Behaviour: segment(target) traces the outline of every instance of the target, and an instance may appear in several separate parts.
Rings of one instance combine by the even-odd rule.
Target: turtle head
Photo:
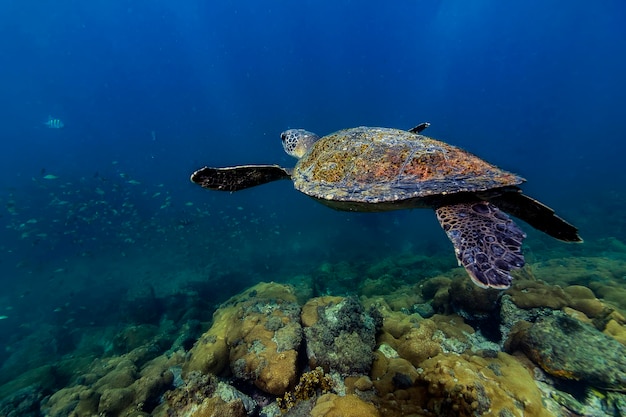
[[[299,159],[306,153],[319,138],[319,136],[311,132],[301,129],[290,129],[281,133],[281,138],[284,149],[287,154]]]

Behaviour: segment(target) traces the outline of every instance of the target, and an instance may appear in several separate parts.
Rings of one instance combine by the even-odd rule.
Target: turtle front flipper
[[[241,166],[218,168],[205,167],[194,172],[191,176],[191,181],[206,189],[224,191],[237,191],[278,180],[291,178],[291,170],[275,165],[246,165]]]
[[[511,285],[512,279],[510,271],[516,268],[520,268],[525,264],[521,249],[522,242],[526,235],[508,216],[494,205],[485,201],[479,201],[444,206],[437,208],[436,212],[439,222],[454,246],[456,255],[460,265],[464,266],[474,283],[481,287],[486,288],[506,289]]]

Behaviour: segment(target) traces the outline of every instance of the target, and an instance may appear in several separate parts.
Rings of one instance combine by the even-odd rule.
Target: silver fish
[[[64,123],[59,119],[57,118],[53,118],[50,116],[49,115],[48,121],[44,123],[48,128],[57,129],[63,128],[64,127]]]

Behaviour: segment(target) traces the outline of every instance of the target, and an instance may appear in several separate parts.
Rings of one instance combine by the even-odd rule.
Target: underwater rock
[[[218,381],[216,377],[212,375],[202,374],[197,371],[193,371],[188,374],[184,385],[172,391],[167,392],[164,396],[165,402],[155,409],[152,415],[156,417],[206,417],[210,416],[231,417],[245,417],[255,415],[258,409],[256,403],[249,397],[227,384]]]
[[[613,319],[607,323],[607,324],[604,330],[604,333],[612,337],[622,344],[622,345],[626,345],[626,326]]]
[[[189,356],[183,367],[183,376],[193,371],[223,375],[231,374],[240,379],[253,383],[257,388],[274,395],[282,395],[289,387],[294,385],[297,379],[297,354],[302,338],[302,330],[300,324],[300,308],[292,286],[270,283],[260,283],[243,293],[232,298],[215,312],[213,325],[198,341],[190,351]]]
[[[78,417],[90,417],[94,415],[118,416],[125,415],[130,415],[131,411],[137,416],[149,414],[158,404],[163,393],[172,386],[174,378],[170,368],[182,362],[182,357],[176,354],[171,357],[159,356],[149,359],[154,356],[155,348],[143,346],[121,356],[98,360],[94,361],[86,372],[76,378],[73,385],[66,387],[55,392],[43,403],[41,408],[47,417],[62,417],[70,415]]]
[[[609,257],[593,257],[575,256],[577,257],[559,258],[552,258],[545,261],[533,264],[530,266],[535,277],[565,287],[569,285],[583,285],[591,287],[595,291],[593,283],[619,282],[626,274],[626,261]]]
[[[612,417],[626,415],[626,394],[617,392],[603,391],[598,390],[592,387],[587,389],[584,396],[578,395],[576,397],[566,392],[560,391],[549,385],[539,382],[540,389],[544,392],[544,400],[547,406],[557,417],[588,416],[598,417],[603,416]],[[557,405],[556,409],[553,404]]]
[[[285,393],[283,397],[277,399],[277,403],[282,412],[288,411],[293,408],[299,405],[300,402],[307,401],[312,401],[320,395],[327,393],[332,390],[333,384],[332,378],[329,375],[324,373],[324,371],[320,366],[310,371],[302,374],[298,383],[293,389]]]
[[[565,291],[561,287],[554,285],[550,285],[542,281],[524,280],[514,280],[512,286],[504,293],[510,296],[512,301],[517,307],[528,310],[535,308],[548,308],[552,310],[558,310],[570,304],[571,299]]]
[[[455,279],[452,282],[449,289],[449,301],[454,311],[465,319],[478,320],[488,319],[499,307],[498,301],[501,291],[490,289],[485,289],[477,286],[469,279],[464,277]]]
[[[148,324],[142,324],[140,325],[131,325],[126,327],[116,334],[113,339],[113,353],[118,354],[123,354],[143,345],[158,335],[159,328],[157,326]]]
[[[513,357],[504,353],[499,353],[496,358],[484,358],[476,356],[448,354],[441,354],[422,363],[423,370],[417,383],[425,385],[427,390],[426,401],[426,408],[437,416],[479,416],[483,415],[500,416],[522,416],[547,417],[553,415],[544,409],[540,392],[533,380],[531,373]]]
[[[43,397],[43,393],[40,385],[33,385],[21,389],[4,399],[0,403],[0,416],[5,417],[40,417],[40,403]]]
[[[386,314],[381,333],[378,338],[379,347],[386,343],[391,347],[403,358],[407,360],[416,367],[420,366],[421,362],[444,352],[452,352],[461,353],[471,348],[470,340],[468,336],[474,334],[474,329],[466,324],[460,316],[454,315],[435,315],[429,319],[410,320],[412,316],[395,314],[391,315]]]
[[[596,294],[605,301],[610,302],[619,307],[622,311],[626,311],[626,289],[624,285],[623,277],[618,281],[614,281],[608,284],[607,283],[595,282],[589,284]],[[626,272],[622,275],[626,277]]]
[[[560,378],[581,381],[599,388],[619,390],[626,390],[626,347],[611,337],[602,333],[592,326],[577,320],[560,312],[555,312],[553,315],[539,319],[533,324],[522,330],[518,336],[520,346],[524,353],[549,374]]]
[[[519,308],[512,300],[512,296],[505,294],[501,297],[500,306],[500,318],[501,344],[505,346],[505,350],[510,352],[509,346],[512,342],[509,337],[515,327],[521,322],[528,323],[536,321],[539,317],[543,317],[552,314],[552,310],[550,308],[542,307],[527,309]]]
[[[367,278],[360,283],[359,288],[359,294],[361,294],[368,297],[384,295],[397,291],[398,283],[394,276],[386,272],[381,271],[381,275],[378,275],[374,278]]]
[[[250,397],[244,394],[232,386],[223,382],[219,382],[215,391],[214,395],[219,397],[223,401],[226,403],[230,403],[234,402],[239,401],[243,404],[246,411],[247,415],[255,415],[258,409],[258,404]]]
[[[15,396],[19,393],[21,395],[30,391],[40,390],[40,392],[51,393],[64,386],[68,383],[74,372],[88,365],[92,361],[82,358],[74,358],[61,361],[53,365],[47,365],[28,370],[16,378],[0,386],[0,410],[7,404],[13,404],[21,398]],[[30,396],[23,398],[26,401],[34,397]],[[7,409],[12,409],[9,405]]]
[[[422,281],[425,279],[439,274],[443,271],[447,271],[450,267],[449,258],[445,256],[438,256],[421,254],[417,254],[413,251],[408,251],[379,259],[381,260],[366,263],[365,277],[377,280],[382,279],[389,282],[389,287],[383,288],[381,292],[375,293],[380,295],[395,291],[400,285]]]
[[[313,295],[328,294],[342,294],[352,292],[358,287],[362,280],[363,276],[358,266],[345,261],[341,261],[336,263],[325,262],[321,264],[317,271],[314,272],[312,281]]]
[[[399,313],[392,313],[386,312],[384,321],[382,331],[378,338],[378,342],[381,347],[387,345],[389,348],[379,349],[383,353],[390,348],[399,355],[407,360],[417,367],[423,360],[436,355],[442,351],[439,341],[433,340],[434,333],[437,329],[435,323],[429,319],[423,319],[416,315],[409,316]]]
[[[622,315],[617,311],[615,307],[595,297],[593,291],[587,287],[578,285],[574,285],[564,288],[564,291],[571,297],[570,308],[581,313],[585,316],[589,318],[591,322],[598,330],[603,331],[607,325],[612,320],[616,320],[626,322]]]
[[[378,328],[383,320],[373,308],[367,313],[355,297],[349,297],[342,299],[312,299],[304,305],[302,320],[310,368],[321,366],[326,371],[336,371],[343,375],[360,374],[368,374],[373,358],[373,352],[376,342],[375,336]]]
[[[98,413],[102,415],[118,415],[126,408],[133,403],[134,392],[129,388],[109,388],[111,389],[104,390],[100,397],[98,408]]]
[[[383,297],[385,299],[390,307],[395,311],[412,311],[418,305],[422,305],[426,304],[431,311],[433,310],[432,306],[428,303],[424,303],[424,301],[417,291],[416,292],[414,286],[403,286]]]
[[[411,364],[408,360],[398,357],[391,357],[380,349],[375,354],[375,358],[371,373],[372,382],[378,394],[382,399],[390,395],[396,395],[396,391],[401,390],[406,393],[411,394],[414,390],[411,388],[419,377],[419,373],[416,367]],[[415,395],[408,396],[415,397]]]
[[[425,300],[431,300],[434,310],[441,313],[447,312],[451,310],[449,300],[449,289],[452,283],[452,279],[446,276],[441,275],[428,279],[418,286]]]
[[[310,417],[381,417],[375,406],[362,400],[358,396],[349,394],[344,396],[340,396],[336,394],[329,393],[324,395],[319,398],[310,413]]]
[[[434,309],[431,303],[419,303],[412,306],[411,307],[409,311],[411,311],[410,312],[419,314],[422,318],[428,318],[432,317],[435,313]]]
[[[179,336],[173,341],[172,346],[168,349],[167,353],[173,353],[181,349],[186,351],[190,349],[201,334],[201,324],[198,320],[192,319],[193,320],[188,320],[184,323],[179,331]]]
[[[90,400],[92,391],[86,386],[78,385],[71,387],[67,387],[57,391],[53,394],[43,403],[41,408],[46,416],[55,417],[60,417],[67,416],[76,411],[79,407],[83,410],[87,407],[87,413],[96,414],[99,400],[99,396],[96,397],[94,401],[88,401],[89,405],[81,404],[85,399]],[[83,413],[77,415],[81,417],[91,415]]]

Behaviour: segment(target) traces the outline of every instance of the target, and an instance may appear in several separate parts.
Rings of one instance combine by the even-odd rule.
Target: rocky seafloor
[[[90,337],[83,337],[77,348],[0,385],[0,416],[105,416],[110,417],[169,416],[326,416],[626,416],[626,262],[606,257],[567,257],[532,263],[517,273],[513,286],[507,291],[485,290],[474,286],[461,268],[442,273],[422,256],[405,256],[386,260],[360,269],[343,263],[321,265],[315,274],[293,276],[287,283],[260,282],[214,307],[212,318],[197,314],[200,304],[180,306],[151,324],[130,324],[117,328],[104,345],[107,335],[97,331]],[[26,351],[4,362],[18,366]],[[422,271],[418,280],[413,275],[416,270]]]

